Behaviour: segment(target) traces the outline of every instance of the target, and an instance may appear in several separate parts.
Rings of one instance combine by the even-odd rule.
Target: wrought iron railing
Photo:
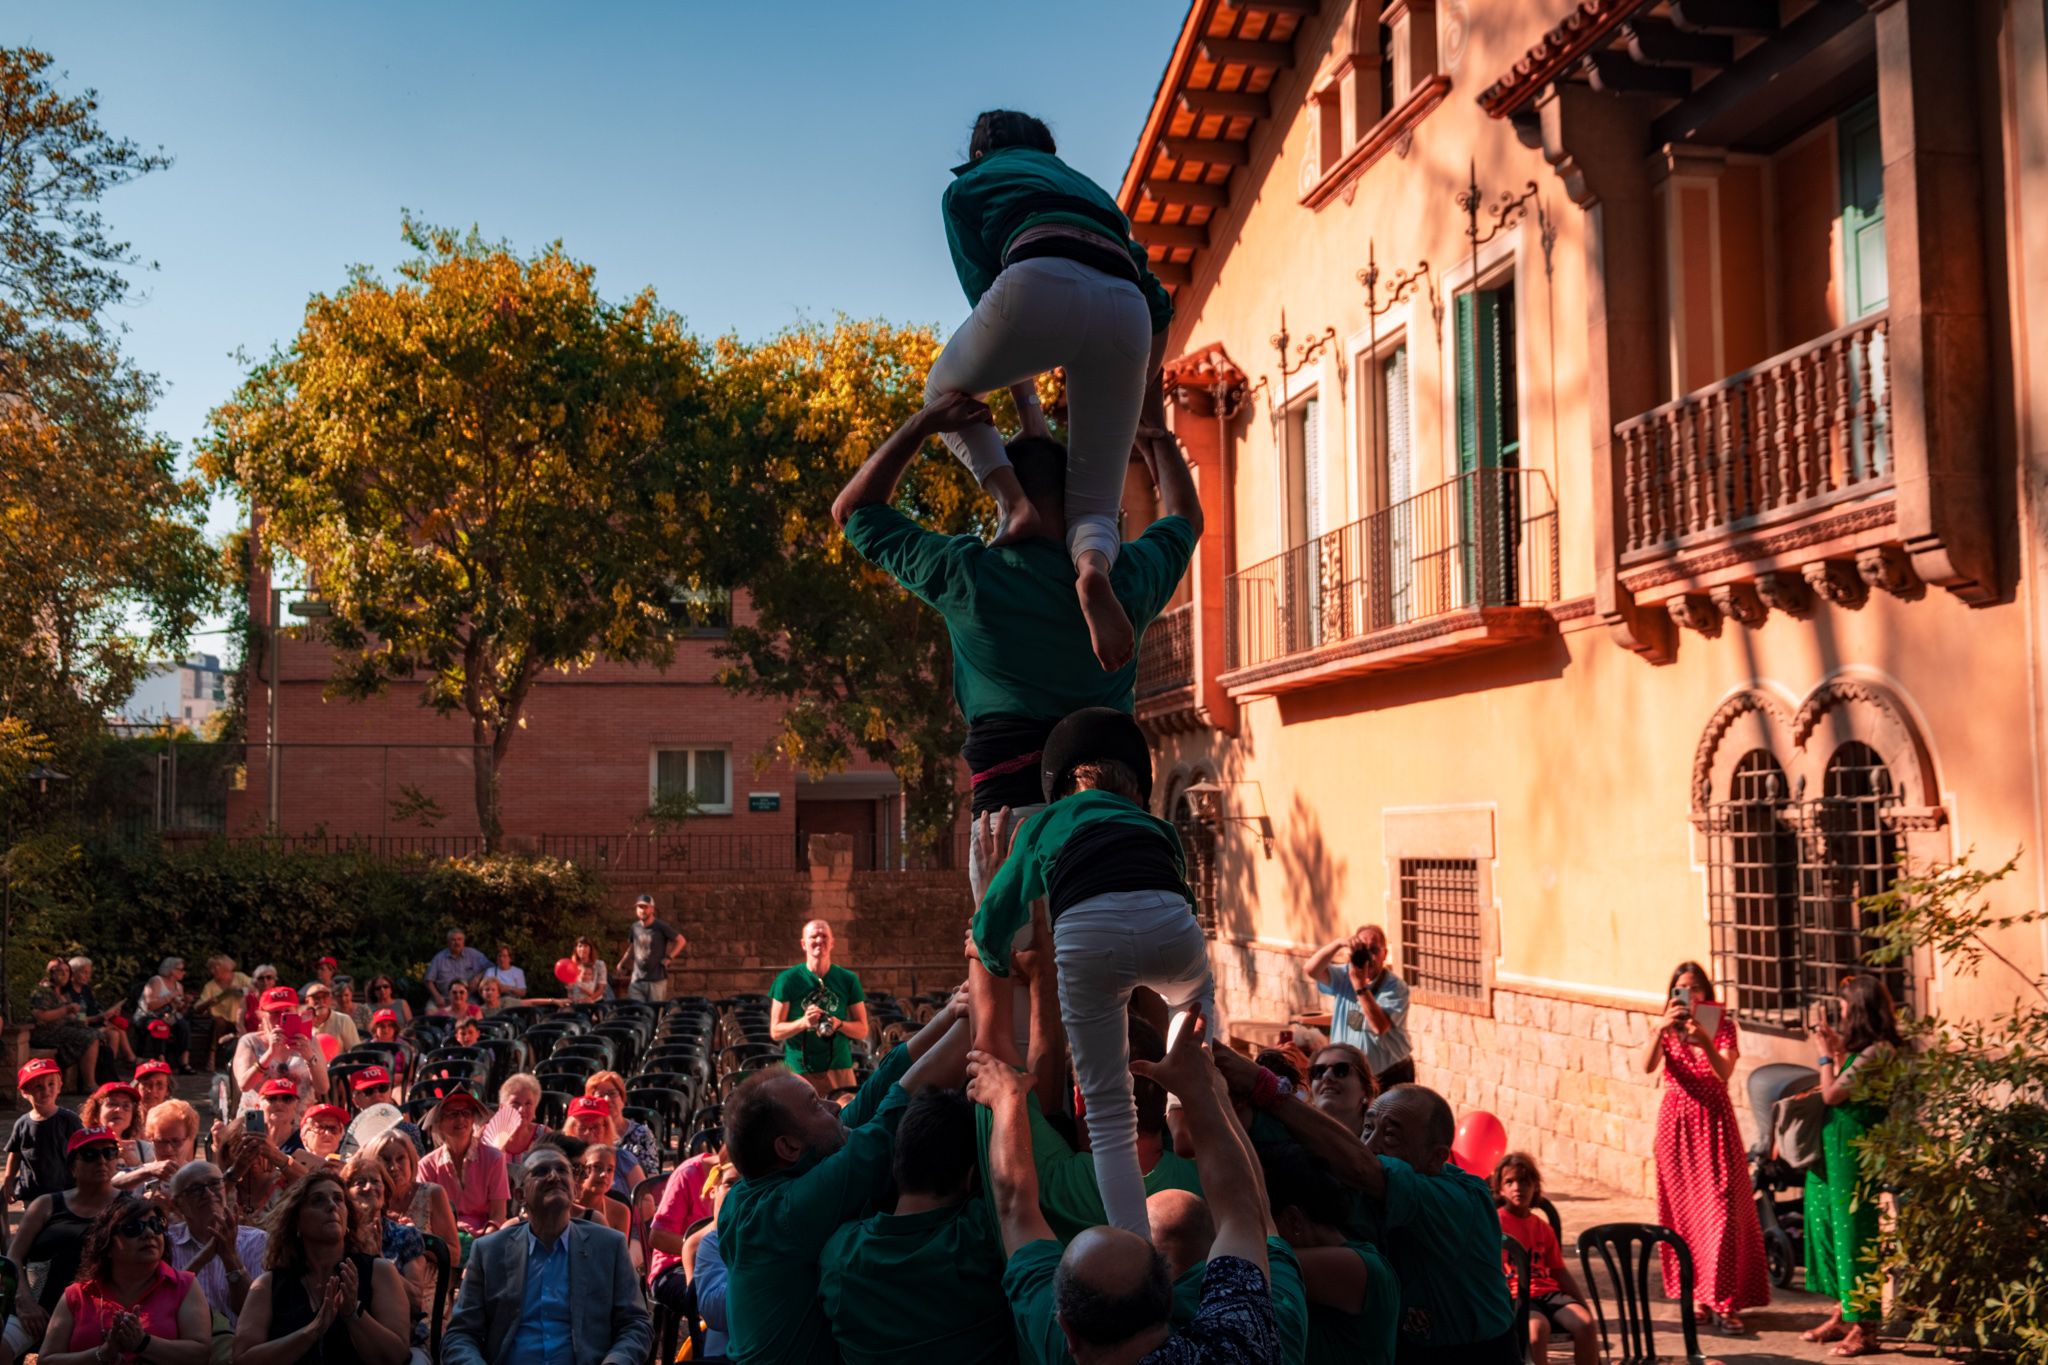
[[[1194,683],[1193,606],[1191,602],[1164,612],[1146,627],[1140,644],[1135,690],[1136,698],[1141,701],[1190,686]]]
[[[1556,499],[1541,469],[1479,468],[1230,576],[1226,597],[1227,656],[1231,670],[1255,666],[1381,631],[1476,608],[1545,604],[1559,597]]]
[[[1880,312],[1622,423],[1615,428],[1615,447],[1624,469],[1623,559],[1641,562],[1696,538],[1807,510],[1866,491],[1891,477],[1889,359],[1886,316]]]

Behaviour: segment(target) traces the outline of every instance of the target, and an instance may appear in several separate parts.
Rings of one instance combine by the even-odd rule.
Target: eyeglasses
[[[196,1195],[209,1196],[218,1193],[225,1188],[225,1181],[221,1178],[210,1179],[192,1182],[178,1192],[178,1199]]]
[[[132,1216],[115,1226],[114,1230],[118,1236],[131,1239],[146,1236],[162,1236],[166,1232],[167,1224],[161,1214],[152,1214]]]
[[[1312,1064],[1307,1071],[1311,1084],[1326,1075],[1337,1080],[1349,1079],[1353,1074],[1353,1065],[1348,1060],[1325,1064]]]

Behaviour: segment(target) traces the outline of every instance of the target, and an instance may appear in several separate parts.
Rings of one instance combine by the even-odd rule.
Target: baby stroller
[[[1818,1072],[1795,1064],[1774,1063],[1759,1067],[1748,1077],[1747,1088],[1758,1136],[1747,1153],[1766,1253],[1770,1282],[1779,1289],[1790,1285],[1795,1268],[1803,1264],[1803,1171],[1796,1170],[1774,1151],[1773,1108],[1779,1099],[1818,1086]]]

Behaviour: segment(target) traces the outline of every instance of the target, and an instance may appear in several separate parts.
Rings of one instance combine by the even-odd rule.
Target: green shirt
[[[1266,1239],[1269,1258],[1269,1285],[1284,1365],[1305,1365],[1309,1355],[1311,1309],[1300,1264],[1290,1244],[1277,1236]],[[1176,1330],[1193,1321],[1200,1308],[1207,1261],[1192,1266],[1174,1281],[1171,1323]]]
[[[1109,1221],[1099,1193],[1092,1153],[1076,1151],[1043,1114],[1035,1094],[1027,1099],[1034,1161],[1038,1174],[1041,1211],[1062,1243],[1070,1241],[1086,1229]],[[1166,1147],[1157,1162],[1143,1177],[1147,1197],[1164,1189],[1181,1189],[1201,1196],[1202,1191],[1194,1162]],[[984,1154],[990,1125],[983,1123]],[[981,1107],[978,1117],[990,1113]]]
[[[1154,817],[1128,798],[1100,790],[1086,790],[1064,797],[1027,818],[1017,831],[1011,851],[986,890],[972,924],[973,939],[983,964],[995,975],[1007,977],[1012,942],[1016,933],[1031,921],[1031,903],[1046,896],[1052,870],[1061,848],[1078,829],[1101,823],[1121,824],[1155,832],[1169,842],[1181,882],[1179,890],[1192,906],[1194,895],[1186,886],[1185,854],[1173,825]]]
[[[954,168],[955,179],[941,201],[948,241],[958,277],[970,302],[976,304],[1001,272],[1010,241],[1028,227],[1057,223],[1079,227],[1124,243],[1136,268],[1155,332],[1164,331],[1173,316],[1172,298],[1150,270],[1146,248],[1131,239],[1129,222],[1111,196],[1091,179],[1068,166],[1055,155],[1021,146],[991,150],[979,159]]]
[[[856,551],[943,615],[954,654],[953,690],[967,722],[1002,716],[1053,722],[1088,706],[1109,706],[1129,713],[1133,708],[1138,650],[1123,668],[1106,674],[1097,662],[1076,594],[1076,572],[1065,544],[1045,538],[994,548],[972,535],[946,536],[927,530],[891,506],[876,504],[856,509],[844,531]],[[1187,519],[1170,515],[1154,522],[1136,541],[1123,543],[1111,572],[1111,585],[1138,638],[1171,598],[1184,575],[1197,538]]]
[[[825,1315],[818,1304],[821,1253],[841,1225],[866,1213],[890,1184],[894,1132],[909,1098],[899,1086],[891,1089],[879,1105],[874,1120],[849,1132],[838,1151],[762,1177],[742,1179],[728,1194],[719,1219],[720,1250],[728,1271],[729,1355],[741,1365],[827,1365],[839,1359]]]
[[[1378,1250],[1369,1243],[1348,1240],[1344,1245],[1366,1263],[1368,1276],[1366,1292],[1360,1311],[1354,1314],[1310,1302],[1307,1311],[1307,1365],[1394,1365],[1401,1304],[1399,1285],[1392,1270]]]
[[[808,1004],[818,1003],[828,1015],[843,1020],[849,1018],[853,1005],[864,1002],[864,992],[857,975],[837,964],[828,967],[822,979],[801,962],[779,973],[771,989],[771,999],[785,1004],[782,1021],[801,1018]],[[825,1038],[808,1029],[785,1040],[785,1060],[790,1069],[802,1075],[849,1068],[853,1065],[849,1041],[837,1033]]]
[[[1009,1305],[1002,1292],[1004,1254],[1001,1238],[983,1200],[972,1198],[951,1206],[905,1215],[877,1214],[838,1229],[821,1256],[819,1284],[822,1306],[847,1365],[894,1365],[906,1361],[1007,1363],[1018,1358]]]
[[[1404,1344],[1435,1348],[1486,1342],[1510,1330],[1514,1309],[1501,1272],[1501,1232],[1492,1192],[1485,1182],[1447,1162],[1436,1175],[1422,1175],[1400,1159],[1381,1156],[1387,1186],[1380,1210],[1381,1235],[1377,1239],[1398,1278],[1402,1308],[1400,1338]]]

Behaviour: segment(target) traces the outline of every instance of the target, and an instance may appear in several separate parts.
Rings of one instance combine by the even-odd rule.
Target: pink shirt
[[[510,1194],[507,1159],[502,1151],[480,1140],[474,1140],[459,1176],[445,1148],[437,1147],[421,1160],[420,1171],[421,1178],[439,1184],[447,1191],[458,1225],[473,1233],[481,1233],[491,1218],[490,1201],[509,1201]]]
[[[706,1189],[711,1174],[717,1163],[710,1153],[701,1153],[686,1161],[666,1182],[662,1198],[653,1220],[653,1228],[682,1235],[699,1220],[711,1216],[713,1204]],[[647,1278],[651,1283],[680,1258],[656,1248],[652,1254]]]
[[[179,1341],[178,1312],[194,1281],[194,1276],[160,1261],[157,1279],[131,1309],[148,1335]],[[99,1286],[73,1282],[62,1294],[74,1318],[69,1350],[85,1352],[104,1343],[115,1314],[122,1310]],[[131,1354],[122,1354],[124,1361],[137,1359]]]

